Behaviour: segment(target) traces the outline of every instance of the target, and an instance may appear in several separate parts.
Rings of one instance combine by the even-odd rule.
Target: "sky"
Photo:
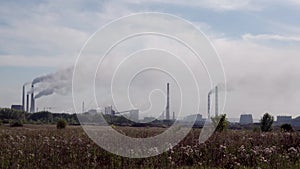
[[[223,64],[226,77],[227,93],[226,105],[223,113],[228,113],[230,117],[238,117],[243,113],[252,113],[255,119],[261,117],[264,112],[269,112],[274,115],[290,115],[294,117],[300,115],[299,99],[300,73],[299,63],[300,43],[300,2],[296,0],[281,1],[277,0],[193,0],[188,2],[176,0],[158,0],[148,1],[144,0],[102,1],[83,1],[79,0],[71,1],[44,0],[40,1],[31,0],[27,1],[0,1],[0,73],[1,77],[0,88],[0,107],[8,107],[12,104],[21,104],[21,86],[26,82],[31,81],[37,77],[61,71],[73,65],[82,47],[92,34],[102,26],[120,17],[140,12],[161,12],[178,16],[192,23],[204,33],[214,46]],[[40,110],[49,107],[54,111],[63,112],[72,111],[72,99],[70,89],[37,99],[37,105]],[[200,111],[206,112],[206,103],[202,103]],[[86,101],[87,108],[90,101]]]

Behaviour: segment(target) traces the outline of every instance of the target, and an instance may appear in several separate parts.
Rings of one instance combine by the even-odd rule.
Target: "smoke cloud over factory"
[[[69,93],[71,90],[71,85],[72,73],[73,67],[62,70],[58,71],[54,73],[41,76],[40,76],[36,78],[31,82],[27,82],[23,84],[22,91],[22,102],[23,110],[25,111],[29,111],[28,109],[29,105],[30,104],[30,113],[35,111],[35,99],[54,94],[59,94],[63,95]],[[27,93],[27,98],[26,105],[25,104],[25,96]],[[29,94],[30,96],[30,103],[29,102]],[[27,92],[26,91],[27,88]]]

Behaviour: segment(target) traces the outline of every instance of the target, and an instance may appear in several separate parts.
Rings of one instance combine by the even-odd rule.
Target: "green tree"
[[[228,122],[226,118],[226,114],[221,114],[221,115],[214,117],[211,118],[213,123],[216,128],[215,131],[221,132],[225,130],[228,126]]]
[[[260,121],[260,125],[261,131],[266,132],[270,131],[272,130],[272,126],[274,119],[275,118],[268,113],[265,113]]]

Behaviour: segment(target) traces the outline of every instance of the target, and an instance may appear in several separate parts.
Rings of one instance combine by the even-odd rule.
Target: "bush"
[[[266,132],[270,131],[272,130],[272,126],[274,119],[274,117],[267,113],[266,112],[260,121],[260,125],[261,131]]]
[[[259,127],[255,127],[251,130],[254,132],[260,132],[261,131]]]
[[[23,127],[23,125],[21,121],[13,121],[12,123],[11,121],[10,127]]]
[[[5,124],[9,124],[9,120],[5,119],[1,121],[3,122],[1,123]]]
[[[292,126],[290,125],[292,124],[282,124],[280,128],[281,128],[282,131],[287,132],[293,132],[294,130]]]
[[[66,128],[67,122],[63,119],[61,119],[57,121],[57,129],[61,129]]]
[[[216,127],[215,131],[221,132],[225,130],[226,129],[228,125],[228,121],[226,119],[226,114],[224,114],[214,117],[212,117],[212,121],[215,127]]]

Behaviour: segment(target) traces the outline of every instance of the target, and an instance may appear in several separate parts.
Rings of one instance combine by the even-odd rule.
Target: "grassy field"
[[[0,126],[0,168],[145,168],[246,168],[300,168],[300,132],[289,133],[277,132],[264,133],[249,131],[236,131],[230,130],[220,133],[215,134],[204,144],[198,144],[198,140],[200,129],[195,129],[178,145],[171,150],[158,156],[142,159],[134,159],[124,158],[107,152],[92,142],[83,131],[80,126],[68,126],[66,129],[58,130],[53,125],[25,125],[24,127],[14,128],[6,126]],[[116,127],[121,133],[135,137],[147,137],[158,134],[166,130],[162,128],[144,128]]]

